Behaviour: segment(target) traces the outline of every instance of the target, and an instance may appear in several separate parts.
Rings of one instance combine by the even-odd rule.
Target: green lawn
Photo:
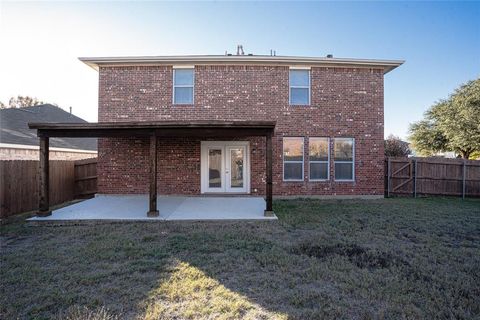
[[[274,202],[274,209],[279,218],[279,222],[155,222],[86,224],[74,226],[32,226],[19,222],[1,226],[0,318],[69,319],[228,319],[243,318],[247,319],[384,318],[480,318],[480,200],[433,199],[392,199],[352,201],[290,200]]]

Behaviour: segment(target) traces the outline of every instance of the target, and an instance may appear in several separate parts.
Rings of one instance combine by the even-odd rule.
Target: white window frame
[[[310,106],[311,104],[311,72],[310,68],[292,68],[292,66],[289,70],[289,105],[298,106]],[[290,72],[293,71],[307,71],[308,73],[308,86],[291,86],[290,83]],[[291,89],[293,88],[298,88],[303,89],[307,88],[308,90],[308,100],[307,104],[293,104],[291,98]]]
[[[175,105],[193,105],[195,100],[194,101],[195,93],[195,68],[192,66],[187,66],[175,67],[174,65],[172,74],[173,78],[172,80],[173,86],[172,103]],[[180,88],[192,88],[192,103],[179,103],[175,102],[175,90],[177,87]],[[176,70],[192,70],[192,85],[176,85],[175,82],[175,74]]]
[[[330,138],[328,137],[309,137],[308,154],[309,167],[309,171],[308,178],[309,176],[309,181],[316,182],[329,181],[330,179]],[[327,139],[327,144],[328,148],[327,151],[327,155],[328,157],[326,161],[321,161],[317,160],[311,161],[310,158],[310,141],[317,139]],[[313,163],[326,163],[327,165],[327,178],[325,179],[312,179],[311,176],[311,164]]]
[[[282,170],[283,168],[282,178],[284,182],[303,182],[304,180],[304,171],[305,151],[305,141],[304,137],[283,137],[282,142]],[[301,139],[302,141],[302,160],[300,161],[285,161],[284,148],[284,141],[287,140],[292,140],[294,139]],[[302,165],[302,178],[300,179],[285,179],[285,163],[301,163]]]
[[[334,138],[333,143],[335,149],[335,141],[336,139],[341,140],[351,140],[352,142],[352,160],[350,161],[336,161],[335,158],[335,150],[334,148],[333,155],[333,162],[334,176],[334,180],[338,182],[354,182],[355,180],[355,138],[341,137],[336,137],[338,138]],[[335,164],[338,163],[350,163],[352,166],[352,179],[336,179],[335,172]]]

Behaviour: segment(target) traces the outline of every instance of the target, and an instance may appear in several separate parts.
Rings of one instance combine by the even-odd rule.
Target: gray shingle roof
[[[44,104],[30,107],[20,108],[14,108],[0,109],[0,143],[27,145],[33,145],[38,146],[39,142],[35,129],[28,129],[28,122],[49,122],[54,123],[58,122],[65,123],[86,123],[87,121],[67,112],[60,108],[50,104]],[[50,138],[50,147],[86,150],[97,150],[97,138]]]

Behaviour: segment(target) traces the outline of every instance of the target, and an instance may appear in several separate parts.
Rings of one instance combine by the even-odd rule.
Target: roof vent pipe
[[[237,55],[244,55],[243,45],[237,45]]]

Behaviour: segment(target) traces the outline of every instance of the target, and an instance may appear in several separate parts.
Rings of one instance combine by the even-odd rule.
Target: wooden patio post
[[[391,159],[392,158],[388,157],[387,168],[387,198],[391,197],[390,196],[391,188]]]
[[[264,212],[264,216],[273,216],[272,195],[272,177],[273,173],[272,169],[273,161],[272,138],[273,132],[269,132],[266,136],[266,146],[265,150],[266,156],[266,209]]]
[[[39,209],[36,215],[40,217],[45,217],[51,215],[51,211],[49,207],[49,137],[42,136],[40,137],[39,162]]]
[[[155,217],[159,216],[159,212],[157,209],[157,137],[154,133],[150,138],[150,176],[149,199],[149,210],[147,214],[148,217]]]
[[[417,164],[417,159],[414,159],[414,175],[413,177],[414,181],[413,186],[414,190],[413,194],[415,199],[417,196],[417,167],[418,169]]]

